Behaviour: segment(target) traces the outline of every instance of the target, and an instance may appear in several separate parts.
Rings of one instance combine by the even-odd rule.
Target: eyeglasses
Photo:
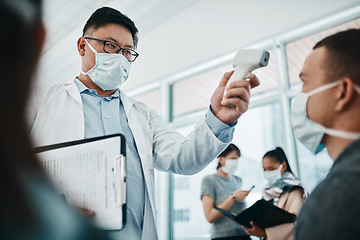
[[[120,47],[119,45],[111,41],[102,40],[90,37],[85,37],[85,39],[93,40],[104,43],[103,44],[103,49],[106,53],[117,54],[121,51],[121,54],[130,62],[134,62],[139,55],[137,52],[131,49],[128,49]]]

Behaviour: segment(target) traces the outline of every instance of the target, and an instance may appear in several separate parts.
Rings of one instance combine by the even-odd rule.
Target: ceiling
[[[137,50],[141,56],[133,63],[130,76],[123,89],[133,89],[178,73],[185,70],[233,52],[237,49],[272,37],[344,10],[360,5],[360,0],[306,0],[300,1],[278,0],[254,0],[250,1],[240,0],[151,0],[44,0],[44,20],[47,30],[47,37],[39,68],[37,80],[39,84],[51,84],[70,81],[79,73],[81,59],[77,53],[76,42],[82,33],[82,29],[86,21],[95,10],[102,6],[109,6],[114,7],[133,19],[139,30],[139,44]]]

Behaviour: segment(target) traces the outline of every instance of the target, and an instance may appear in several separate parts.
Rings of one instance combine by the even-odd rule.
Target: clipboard
[[[237,215],[225,210],[215,207],[219,211],[236,222],[248,228],[252,228],[249,221],[253,221],[255,225],[256,225],[263,229],[287,223],[292,223],[296,221],[296,215],[288,212],[282,209],[263,199],[260,199],[250,207],[244,210]]]
[[[125,137],[121,134],[114,134],[98,137],[85,139],[38,147],[32,150],[37,156],[45,172],[48,176],[57,190],[66,200],[70,205],[78,207],[83,207],[96,212],[96,216],[92,219],[99,228],[106,230],[121,230],[124,226],[126,222],[126,152]]]

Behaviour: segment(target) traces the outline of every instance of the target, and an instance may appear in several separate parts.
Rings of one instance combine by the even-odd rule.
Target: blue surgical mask
[[[95,63],[94,67],[87,72],[81,71],[81,74],[88,75],[92,81],[96,84],[103,90],[114,90],[120,87],[127,79],[129,75],[131,65],[129,61],[121,54],[98,53],[88,42],[86,39],[85,40],[89,47],[95,54]]]
[[[342,81],[337,81],[335,82],[329,83],[319,87],[307,93],[301,92],[296,96],[293,102],[291,109],[291,119],[293,131],[295,135],[301,143],[305,145],[312,153],[316,154],[322,150],[325,146],[320,143],[325,133],[332,136],[348,139],[356,139],[360,138],[360,133],[349,132],[333,129],[327,128],[311,120],[307,117],[307,113],[306,108],[309,97],[316,94],[334,87],[340,85]],[[355,86],[356,91],[360,94],[360,88],[357,86]]]

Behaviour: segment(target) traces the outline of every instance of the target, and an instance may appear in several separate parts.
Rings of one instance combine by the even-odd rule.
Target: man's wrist
[[[229,142],[232,140],[234,129],[235,124],[236,126],[236,122],[229,126],[217,118],[211,110],[211,106],[210,106],[206,115],[205,121],[210,129],[219,140],[225,143]]]
[[[237,202],[236,197],[232,192],[231,196],[235,204]]]

